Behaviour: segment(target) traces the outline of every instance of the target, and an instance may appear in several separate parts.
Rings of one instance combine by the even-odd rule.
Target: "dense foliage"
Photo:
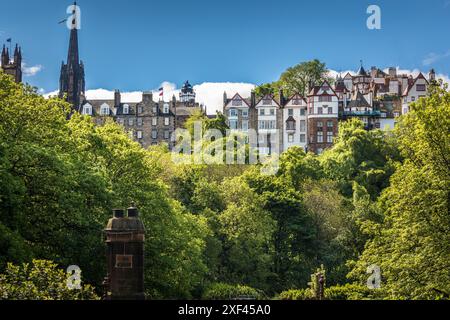
[[[31,88],[13,83],[7,76],[0,74],[0,275],[0,299],[56,299],[95,298],[91,291],[71,295],[61,288],[65,268],[70,265],[81,266],[84,283],[91,283],[101,296],[101,281],[105,275],[104,252],[101,233],[114,207],[127,207],[132,201],[139,207],[146,229],[145,258],[145,284],[148,298],[232,298],[236,296],[275,297],[282,299],[311,299],[311,274],[323,265],[326,271],[325,299],[448,299],[450,292],[450,220],[448,206],[450,185],[450,95],[445,87],[434,84],[428,98],[421,98],[402,119],[394,132],[365,131],[362,123],[355,121],[341,122],[339,136],[334,147],[319,156],[307,154],[300,148],[292,148],[280,156],[280,170],[274,175],[263,174],[260,165],[225,165],[175,164],[167,148],[159,145],[146,150],[131,140],[123,128],[111,121],[96,127],[88,116],[75,115],[67,121],[68,104],[56,99],[45,100]],[[216,129],[223,132],[227,129],[223,116],[211,120],[196,113],[186,124],[187,129],[193,130],[194,121],[201,121],[203,129]],[[381,268],[383,289],[371,290],[367,288],[367,267],[374,264]],[[34,290],[27,294],[15,277]],[[41,283],[49,283],[48,288],[57,288],[49,293]],[[220,141],[205,141],[207,145],[224,143]],[[55,263],[36,261],[30,266],[34,259],[50,260]]]

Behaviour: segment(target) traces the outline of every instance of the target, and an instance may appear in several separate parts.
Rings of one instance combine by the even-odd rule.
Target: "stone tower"
[[[22,61],[22,57],[21,48],[16,44],[14,52],[13,60],[10,59],[9,50],[4,45],[2,50],[1,59],[1,69],[7,74],[13,77],[14,81],[18,83],[22,82],[22,66],[21,68]]]
[[[189,81],[186,81],[181,89],[180,96],[180,101],[186,105],[189,106],[193,106],[195,105],[196,95],[191,84],[190,85]]]
[[[66,101],[70,103],[75,111],[80,111],[80,106],[84,99],[85,87],[85,79],[84,64],[79,58],[78,35],[78,23],[75,17],[72,21],[68,53],[67,63],[66,65],[63,61],[61,66],[59,95],[62,99],[66,94]],[[74,18],[76,12],[74,10]]]
[[[114,210],[114,216],[109,221],[105,231],[107,250],[107,266],[108,274],[105,280],[105,299],[110,300],[141,300],[145,299],[144,288],[144,247],[145,233],[144,226],[139,217],[138,208],[132,207],[127,210],[127,214],[125,217],[125,210]]]

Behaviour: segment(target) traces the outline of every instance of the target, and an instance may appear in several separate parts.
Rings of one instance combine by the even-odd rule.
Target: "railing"
[[[381,112],[379,111],[344,111],[341,113],[345,116],[377,116],[381,117]]]

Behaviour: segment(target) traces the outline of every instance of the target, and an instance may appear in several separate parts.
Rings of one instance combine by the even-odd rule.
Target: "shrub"
[[[203,300],[229,300],[242,298],[247,297],[255,298],[256,300],[263,299],[265,296],[262,291],[246,286],[242,285],[234,285],[222,283],[215,283],[208,287],[205,291],[203,295]]]
[[[383,291],[379,290],[372,290],[364,286],[355,284],[347,284],[343,286],[336,286],[328,288],[325,288],[325,300],[374,300],[383,298]],[[298,290],[291,290],[285,291],[278,295],[277,299],[284,300],[314,300],[315,298],[311,290],[312,289],[302,289]]]
[[[277,298],[277,299],[282,300],[313,300],[314,298],[311,289],[301,289],[299,290],[290,290],[282,292]]]
[[[0,274],[0,300],[99,300],[98,296],[94,293],[94,288],[89,285],[82,285],[80,290],[70,290],[67,286],[67,281],[68,275],[64,270],[57,268],[57,265],[49,261],[39,260],[33,260],[32,264],[24,264],[21,266],[16,266],[12,264],[8,264],[4,274]]]
[[[347,284],[343,286],[336,286],[325,289],[325,296],[327,300],[367,300],[380,299],[382,296],[382,290],[377,290],[369,289],[368,287],[356,284]]]

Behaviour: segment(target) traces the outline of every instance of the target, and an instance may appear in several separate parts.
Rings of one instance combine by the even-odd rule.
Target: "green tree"
[[[325,152],[319,159],[326,177],[330,179],[338,182],[342,194],[348,197],[352,197],[352,190],[353,182],[356,182],[364,187],[369,193],[374,201],[378,197],[381,191],[389,185],[389,178],[395,170],[394,168],[395,161],[399,161],[400,157],[395,145],[388,135],[378,130],[370,131],[366,131],[362,122],[356,119],[340,123],[339,128],[339,135],[333,147]]]
[[[326,67],[326,64],[316,59],[309,61],[300,63],[294,66],[289,68],[280,76],[279,80],[272,83],[262,84],[255,89],[256,94],[261,97],[268,94],[278,96],[280,89],[283,89],[285,95],[290,96],[297,93],[306,97],[313,85],[319,85],[326,81],[332,84],[334,80],[328,76],[329,71]]]
[[[273,276],[271,271],[273,252],[272,237],[275,230],[275,222],[267,211],[263,208],[263,199],[252,191],[242,178],[235,178],[222,183],[222,188],[226,205],[226,209],[218,216],[219,228],[219,234],[223,240],[222,266],[221,279],[230,283],[245,284],[257,288],[265,290],[270,289],[268,285],[269,279]]]
[[[33,260],[31,264],[25,264],[18,266],[9,263],[4,274],[0,274],[0,300],[98,300],[99,298],[95,293],[93,287],[86,284],[80,283],[80,289],[71,289],[67,286],[69,275],[63,270],[58,268],[56,264],[49,261],[41,260]]]
[[[392,177],[390,186],[383,192],[380,203],[384,211],[384,221],[375,229],[376,235],[367,244],[364,252],[350,276],[363,282],[367,266],[375,264],[381,268],[383,279],[382,286],[390,299],[450,299],[450,229],[449,210],[450,170],[449,162],[450,150],[450,94],[445,87],[434,86],[427,98],[422,98],[411,106],[411,112],[402,117],[395,133],[398,139],[400,148],[405,159]]]

